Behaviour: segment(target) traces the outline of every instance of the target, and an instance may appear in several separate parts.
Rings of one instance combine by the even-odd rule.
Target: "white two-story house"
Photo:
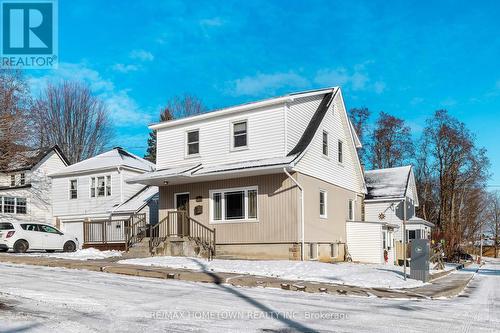
[[[403,241],[403,222],[405,217],[404,204],[406,201],[406,227],[407,241],[414,239],[429,239],[434,224],[417,217],[415,213],[415,209],[419,204],[415,178],[412,166],[409,165],[400,167],[370,170],[365,172],[365,180],[368,192],[365,200],[367,221],[377,221],[390,223],[398,226],[395,232],[394,237],[395,241]]]
[[[28,150],[18,153],[10,162],[7,167],[0,171],[0,221],[5,222],[18,222],[27,221],[53,224],[51,192],[52,184],[49,174],[56,172],[66,167],[69,163],[59,147],[55,146],[47,149],[40,149]]]
[[[356,150],[360,144],[350,126],[340,88],[334,88],[303,92],[227,108],[187,118],[164,122],[150,126],[157,134],[157,170],[132,178],[129,182],[160,187],[160,223],[166,219],[168,211],[185,210],[191,218],[216,232],[217,255],[244,258],[308,259],[343,260],[346,237],[345,220],[360,219],[363,198],[366,191],[361,167]]]
[[[67,167],[51,174],[53,185],[52,198],[53,204],[53,214],[57,223],[62,230],[73,234],[83,241],[83,246],[105,247],[123,249],[124,245],[124,224],[117,222],[111,222],[111,220],[124,220],[135,214],[143,213],[146,217],[146,224],[157,222],[157,206],[158,188],[139,184],[128,184],[127,180],[134,177],[154,170],[154,164],[118,147],[109,151]],[[101,226],[106,227],[106,236],[102,241],[114,246],[103,246],[103,244],[87,244],[87,235],[84,235],[84,222],[95,222],[88,231],[100,231]],[[103,224],[102,221],[110,221]],[[96,236],[102,237],[102,233]]]

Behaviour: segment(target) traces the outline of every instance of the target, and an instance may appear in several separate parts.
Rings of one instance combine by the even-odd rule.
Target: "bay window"
[[[246,221],[256,221],[258,217],[258,192],[257,187],[249,187],[247,188],[236,188],[210,191],[210,212],[211,222],[223,222]]]

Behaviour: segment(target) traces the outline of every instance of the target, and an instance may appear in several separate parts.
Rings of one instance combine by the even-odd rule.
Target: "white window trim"
[[[321,152],[323,157],[329,159],[330,159],[330,136],[328,131],[327,130],[323,130],[321,136]],[[324,154],[323,149],[323,135],[326,134],[327,138],[327,154]]]
[[[348,208],[348,221],[356,221],[355,212],[355,199],[348,199],[348,204],[347,202]],[[349,218],[349,215],[352,215],[352,218]],[[351,207],[350,205],[351,203]]]
[[[209,190],[209,224],[217,224],[240,223],[248,223],[259,222],[259,208],[258,197],[259,195],[258,186],[250,186],[246,187],[228,188],[223,189]],[[227,192],[234,192],[236,191],[244,191],[244,210],[245,218],[241,219],[233,219],[227,220],[225,214],[225,201],[224,194]],[[257,193],[257,218],[248,218],[248,191],[250,191],[254,189]],[[222,220],[214,220],[213,215],[213,205],[214,207],[213,198],[213,193],[221,193],[222,216]]]
[[[321,193],[325,194],[324,195],[324,213],[322,216],[320,207],[320,218],[325,219],[329,218],[328,217],[328,193],[326,190],[320,189],[319,205],[321,208]]]
[[[249,124],[248,119],[244,118],[246,119],[241,119],[235,120],[230,123],[230,134],[231,132],[230,139],[230,151],[238,151],[245,150],[249,149]],[[234,146],[234,125],[238,123],[242,123],[245,122],[246,124],[246,144],[245,146],[237,147]]]
[[[339,165],[343,165],[344,164],[345,156],[345,149],[343,140],[339,139],[338,138],[337,147],[337,157],[336,155],[337,162]],[[339,161],[339,143],[341,144],[342,148],[342,161]]]
[[[200,157],[201,145],[201,132],[199,128],[192,128],[194,129],[189,129],[185,131],[185,154],[184,154],[186,159],[191,158],[195,158]],[[198,132],[198,153],[194,154],[189,154],[188,141],[188,134],[192,132]]]
[[[70,200],[74,200],[78,199],[78,178],[68,179],[68,199]],[[72,191],[71,187],[71,183],[72,181],[76,181],[76,194],[77,194],[76,198],[72,198],[71,195],[71,191]]]
[[[112,174],[103,174],[101,175],[89,176],[89,198],[92,199],[99,199],[101,198],[112,197],[113,193],[114,193],[112,183],[113,179]],[[104,195],[99,197],[98,192],[98,178],[101,178],[99,177],[104,177]],[[96,178],[95,186],[95,195],[93,198],[91,193],[92,185],[92,178]],[[111,185],[111,195],[109,196],[107,194],[108,176],[110,177]]]

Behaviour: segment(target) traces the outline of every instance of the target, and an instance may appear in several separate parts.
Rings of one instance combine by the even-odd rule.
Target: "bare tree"
[[[348,114],[355,131],[364,146],[358,150],[358,154],[361,162],[364,164],[366,159],[365,137],[367,136],[368,132],[368,120],[370,116],[370,112],[368,108],[364,107],[359,108],[353,108],[349,110]]]
[[[169,100],[160,113],[160,122],[183,118],[192,116],[207,112],[207,108],[199,98],[193,95],[186,94],[182,96],[176,96]],[[152,162],[156,162],[157,138],[156,131],[152,130],[149,135],[147,151],[144,158]]]
[[[157,133],[155,130],[151,130],[149,134],[147,151],[144,157],[147,160],[151,162],[156,163],[157,149]],[[171,112],[168,108],[169,107],[165,107],[160,113],[160,122],[163,122],[173,120],[174,118]]]
[[[500,194],[497,190],[496,192],[491,192],[488,198],[487,221],[486,219],[487,225],[487,230],[491,235],[493,239],[494,243],[494,257],[497,258],[498,256],[498,250],[500,246]]]
[[[410,128],[406,126],[404,120],[388,114],[381,111],[371,138],[369,157],[371,161],[372,168],[389,168],[399,166],[408,163],[412,158],[414,154],[414,148]]]
[[[199,98],[193,95],[186,94],[182,96],[177,96],[173,98],[167,102],[166,108],[168,108],[175,119],[178,119],[192,116],[207,112],[207,108]]]
[[[10,70],[0,70],[0,169],[6,169],[14,157],[18,159],[24,155],[18,153],[26,150],[30,140],[29,130],[27,118],[31,100],[28,86],[21,72]]]
[[[35,142],[37,146],[44,147],[56,144],[61,148],[71,163],[75,163],[101,153],[111,138],[112,133],[107,110],[103,101],[93,95],[88,85],[78,82],[64,81],[57,85],[48,84],[34,105],[32,113],[34,125],[36,129]]]
[[[435,188],[431,190],[421,192],[426,196],[422,200],[427,203],[431,200],[435,200],[435,220],[429,219],[437,225],[439,237],[446,241],[445,250],[448,255],[452,255],[456,248],[466,241],[473,241],[478,233],[483,220],[482,212],[485,208],[484,191],[488,174],[489,162],[484,149],[476,146],[475,138],[465,126],[464,124],[448,114],[446,110],[438,110],[428,122],[422,136],[422,150],[419,155],[420,181]]]

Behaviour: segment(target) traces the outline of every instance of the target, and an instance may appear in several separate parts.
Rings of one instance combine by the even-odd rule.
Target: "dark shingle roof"
[[[11,172],[27,170],[31,169],[53,150],[55,150],[61,157],[66,164],[69,165],[69,162],[59,147],[55,145],[56,146],[45,148],[24,150],[17,153],[8,164],[1,172]]]
[[[297,155],[302,153],[306,149],[313,138],[325,115],[334,97],[335,96],[333,92],[325,94],[321,102],[310,121],[303,134],[294,148],[289,152],[287,156]],[[338,89],[334,92],[337,93]]]

